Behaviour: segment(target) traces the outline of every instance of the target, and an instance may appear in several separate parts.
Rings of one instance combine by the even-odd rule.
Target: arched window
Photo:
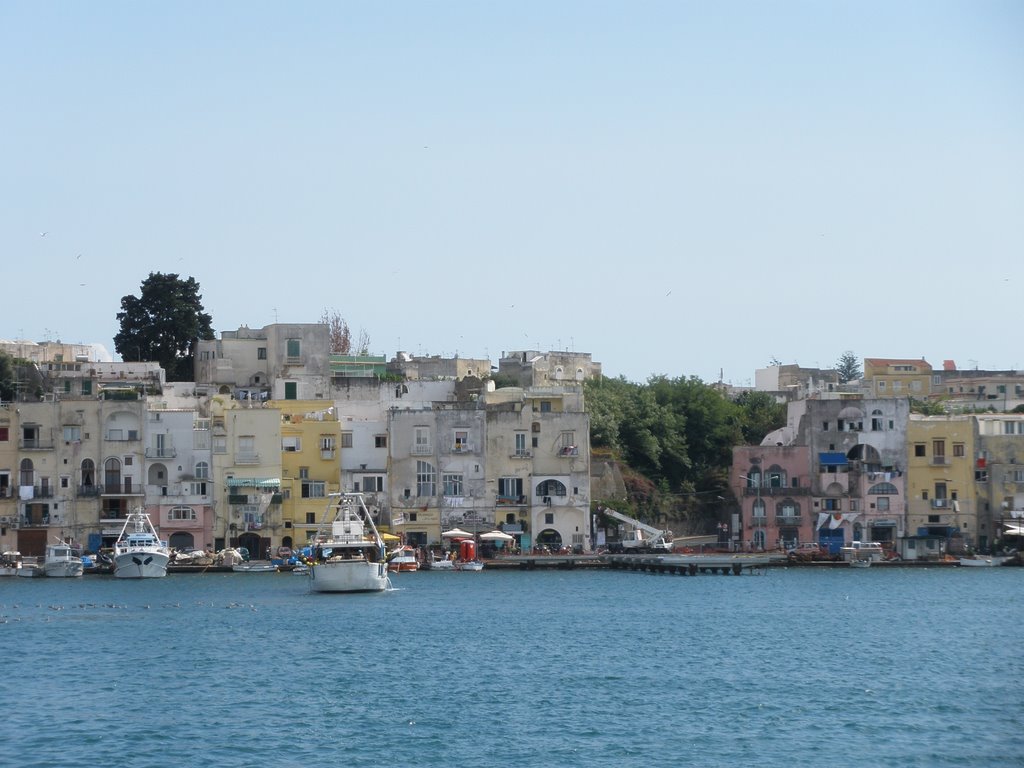
[[[753,512],[752,513],[754,518],[761,518],[765,517],[765,512],[766,506],[763,499],[758,498],[754,500],[752,508]]]
[[[776,509],[778,517],[787,518],[797,518],[800,514],[799,506],[793,499],[785,499],[778,504]]]
[[[558,496],[566,496],[566,486],[559,480],[549,479],[537,484],[536,495],[543,497]]]
[[[200,480],[205,480],[209,479],[209,464],[203,460],[196,463],[194,475],[195,479]]]
[[[116,458],[108,458],[104,464],[104,485],[107,493],[119,493],[121,484],[121,462]]]
[[[785,470],[777,465],[772,465],[768,470],[766,476],[766,481],[765,485],[772,488],[779,488],[786,487],[787,483]]]
[[[748,488],[755,488],[761,485],[761,474],[759,468],[755,468],[748,471],[745,477],[746,479]]]
[[[895,485],[887,482],[883,482],[870,487],[868,490],[868,495],[898,495],[898,490]]]
[[[86,487],[91,487],[95,485],[95,466],[92,459],[86,458],[81,463],[81,484]]]
[[[20,463],[20,486],[34,486],[34,466],[31,459],[25,458]]]
[[[168,519],[171,521],[193,521],[197,519],[196,511],[192,507],[184,506],[177,506],[168,511]]]

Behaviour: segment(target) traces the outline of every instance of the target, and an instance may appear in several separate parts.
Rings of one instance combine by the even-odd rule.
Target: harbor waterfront
[[[12,703],[0,725],[5,750],[20,767],[107,763],[147,766],[381,766],[644,766],[671,765],[728,766],[1020,766],[1024,755],[1019,680],[1024,588],[1017,568],[798,568],[745,571],[739,576],[687,578],[611,569],[399,573],[392,576],[394,589],[379,594],[311,594],[306,577],[289,573],[176,575],[161,579],[0,579],[0,630],[5,650],[5,686]]]

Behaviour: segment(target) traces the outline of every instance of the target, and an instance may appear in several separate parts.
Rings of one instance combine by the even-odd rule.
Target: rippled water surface
[[[119,766],[647,766],[1024,766],[1022,713],[1024,569],[772,569],[763,575],[686,577],[599,571],[563,571],[399,574],[392,592],[369,595],[310,595],[304,577],[287,574],[205,574],[135,582],[91,575],[78,580],[0,578],[0,626],[6,706],[0,722],[0,750],[18,766],[114,765]]]

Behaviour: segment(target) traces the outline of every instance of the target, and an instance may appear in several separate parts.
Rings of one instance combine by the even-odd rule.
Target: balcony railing
[[[103,494],[112,495],[144,495],[144,489],[141,485],[137,486],[130,480],[126,480],[121,483],[106,481],[103,486]]]
[[[40,498],[53,498],[54,490],[52,486],[35,486],[33,489],[33,498],[39,499]]]
[[[413,446],[411,451],[412,455],[431,455],[433,452],[432,445],[428,444],[418,444]]]
[[[499,506],[523,506],[527,504],[527,500],[525,495],[513,496],[506,496],[498,495],[496,498],[496,504]]]
[[[794,526],[799,526],[802,521],[802,517],[798,515],[777,515],[775,519],[777,525]]]
[[[932,465],[942,466],[947,464],[947,458],[944,456],[932,456]]]
[[[575,457],[579,455],[579,451],[577,446],[564,446],[559,449],[558,454],[561,457]]]
[[[176,457],[176,449],[173,447],[164,447],[160,448],[154,447],[147,447],[145,451],[145,458],[172,458]]]
[[[235,452],[235,465],[252,465],[260,463],[260,457],[258,453],[254,452]]]
[[[19,448],[25,450],[52,450],[54,447],[54,441],[34,438],[28,439],[19,439]]]
[[[799,496],[808,495],[811,490],[809,486],[794,487],[782,486],[763,486],[759,487],[743,487],[743,495],[748,497],[753,496],[772,497]]]
[[[101,492],[101,488],[99,485],[79,485],[77,489],[77,495],[81,497],[95,497],[99,496]]]
[[[532,451],[524,449],[520,449],[511,454],[510,458],[515,459],[528,459],[532,458]]]

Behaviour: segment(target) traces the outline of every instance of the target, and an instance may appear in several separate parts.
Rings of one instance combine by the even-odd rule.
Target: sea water
[[[395,590],[378,594],[312,594],[303,576],[287,574],[204,574],[135,581],[102,577],[0,580],[3,714],[0,718],[0,765],[41,766],[475,766],[1024,766],[1023,647],[1024,568],[779,569],[758,575],[685,577],[614,571],[484,571],[480,573],[403,573],[392,577]]]

